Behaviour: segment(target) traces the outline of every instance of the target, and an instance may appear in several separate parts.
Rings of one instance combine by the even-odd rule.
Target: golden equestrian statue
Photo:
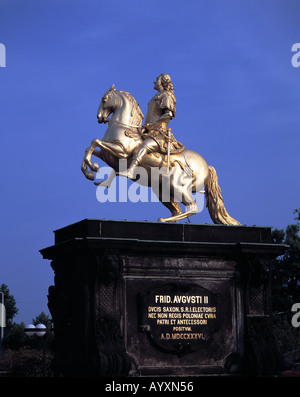
[[[218,182],[216,171],[212,166],[208,166],[204,158],[196,152],[185,148],[182,143],[177,141],[168,127],[169,121],[175,117],[175,103],[174,89],[169,75],[164,73],[159,75],[154,83],[154,89],[159,92],[149,101],[144,127],[142,124],[144,117],[138,103],[128,92],[116,90],[114,85],[104,94],[98,109],[97,116],[99,123],[108,123],[108,128],[102,140],[94,139],[86,150],[80,167],[87,179],[94,180],[94,172],[99,171],[99,164],[91,162],[91,156],[94,155],[102,160],[114,170],[106,181],[94,184],[109,187],[115,175],[126,177],[142,185],[150,186],[157,197],[171,212],[173,216],[157,219],[162,222],[172,222],[187,218],[199,211],[192,194],[205,190],[206,205],[213,222],[217,224],[240,225],[238,221],[232,218],[226,211]],[[163,196],[163,191],[167,180],[170,199],[166,200]],[[147,178],[138,178],[138,171],[142,167],[146,172]],[[125,160],[128,169],[121,169],[119,164],[124,164]],[[186,210],[182,212],[179,202],[185,206]]]

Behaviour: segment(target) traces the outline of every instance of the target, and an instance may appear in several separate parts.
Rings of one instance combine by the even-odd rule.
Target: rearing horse
[[[181,153],[171,154],[167,167],[167,155],[160,153],[151,153],[146,155],[140,164],[146,171],[148,178],[132,178],[139,184],[150,186],[158,198],[171,212],[173,216],[158,219],[162,222],[171,222],[183,219],[199,212],[198,208],[193,198],[193,193],[199,192],[205,188],[206,205],[213,222],[219,224],[237,225],[241,223],[230,217],[225,208],[215,169],[207,164],[203,157],[195,151],[184,149]],[[108,128],[102,140],[94,139],[86,150],[81,166],[81,170],[88,179],[94,180],[94,173],[99,170],[98,164],[91,161],[92,154],[101,159],[114,170],[107,180],[95,184],[108,187],[120,170],[120,158],[124,160],[128,169],[135,152],[143,142],[142,133],[142,121],[144,117],[138,103],[128,92],[115,90],[114,84],[103,96],[97,112],[98,123],[108,123]],[[169,182],[169,199],[164,201],[163,192],[166,177]],[[186,207],[185,213],[180,209],[179,201]],[[87,166],[92,170],[89,172]],[[100,146],[100,150],[95,149]]]

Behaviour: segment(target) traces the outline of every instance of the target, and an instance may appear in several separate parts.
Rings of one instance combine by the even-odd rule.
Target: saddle
[[[171,127],[166,130],[163,129],[158,127],[159,128],[155,128],[150,131],[143,134],[142,133],[142,138],[145,139],[151,138],[155,140],[155,141],[159,147],[159,151],[163,154],[167,154],[168,152],[168,144],[170,141],[170,154],[177,154],[183,152],[185,148],[183,144],[181,142],[177,141],[171,131]]]

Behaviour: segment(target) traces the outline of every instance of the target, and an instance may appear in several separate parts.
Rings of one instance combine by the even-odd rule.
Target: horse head
[[[105,92],[101,100],[97,113],[98,122],[100,123],[105,122],[108,116],[112,113],[113,113],[116,108],[117,105],[115,100],[115,96],[113,95],[116,90],[115,89],[115,85],[113,84],[109,90]]]
[[[115,89],[114,83],[110,89],[106,91],[101,100],[97,113],[98,122],[100,123],[109,121],[108,120],[109,115],[115,112],[115,115],[119,121],[123,121],[124,125],[130,126],[132,124],[136,126],[141,126],[144,117],[139,105],[135,99],[132,95],[125,91],[119,91]]]

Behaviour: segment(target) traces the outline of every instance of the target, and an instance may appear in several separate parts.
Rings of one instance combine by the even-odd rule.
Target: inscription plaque
[[[204,342],[208,342],[212,336],[219,328],[219,300],[217,295],[202,287],[196,284],[189,284],[169,283],[142,294],[138,294],[139,322],[140,331],[147,333],[148,338],[153,345],[160,350],[180,355],[196,351],[202,346]]]

